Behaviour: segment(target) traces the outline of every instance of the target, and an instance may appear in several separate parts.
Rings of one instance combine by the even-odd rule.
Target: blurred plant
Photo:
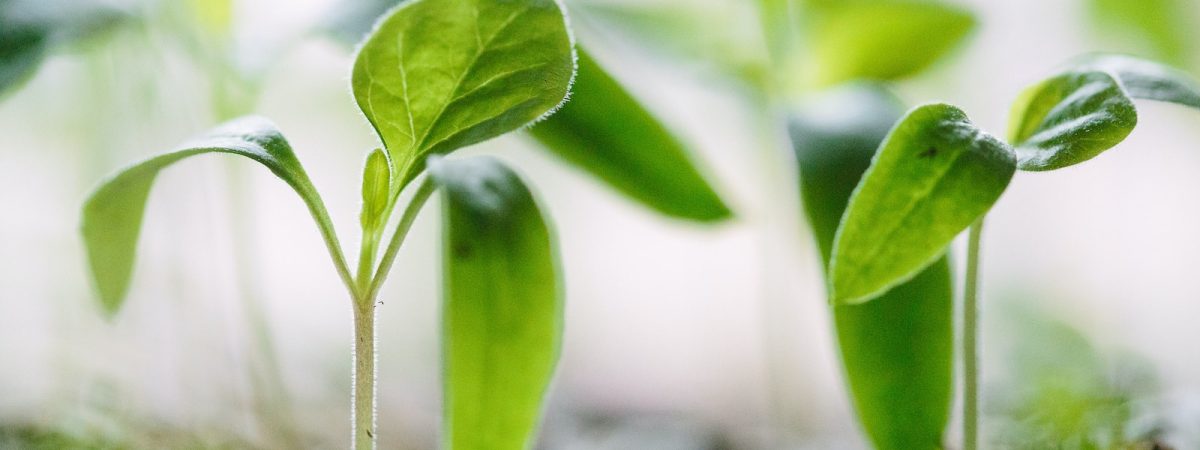
[[[995,138],[975,126],[959,108],[945,104],[926,104],[913,109],[892,128],[851,198],[836,235],[829,272],[832,301],[842,304],[856,304],[870,301],[911,278],[942,257],[953,238],[970,227],[963,304],[964,424],[963,449],[974,450],[978,440],[978,359],[977,312],[980,241],[984,217],[1004,191],[1016,170],[1049,171],[1084,162],[1121,142],[1138,123],[1133,98],[1166,101],[1200,109],[1200,86],[1181,71],[1153,62],[1124,56],[1097,54],[1077,59],[1059,74],[1030,87],[1013,103],[1008,143]]]
[[[1087,4],[1096,29],[1104,37],[1121,36],[1123,43],[1134,44],[1121,50],[1143,54],[1186,69],[1194,69],[1196,29],[1200,25],[1196,18],[1195,2],[1187,0],[1088,0]]]
[[[84,0],[0,0],[0,95],[13,90],[32,75],[49,52],[59,48],[73,46],[109,31],[132,17],[128,13],[98,1]]]
[[[1010,349],[1006,356],[1008,372],[1001,383],[988,389],[995,392],[993,404],[986,411],[998,424],[988,437],[995,446],[1014,449],[1142,449],[1165,448],[1159,437],[1165,426],[1156,422],[1154,411],[1160,407],[1150,400],[1158,395],[1156,376],[1143,361],[1130,354],[1101,352],[1080,331],[1043,313],[1021,305],[1008,305],[1003,309],[1004,329],[1011,331],[1000,339],[1008,340]]]
[[[265,118],[251,117],[235,120],[176,150],[133,165],[103,182],[85,203],[82,228],[92,272],[104,311],[113,314],[120,309],[131,279],[136,244],[150,187],[161,169],[190,156],[209,153],[241,154],[267,167],[296,191],[314,218],[339,275],[352,299],[355,335],[353,448],[367,449],[375,446],[375,302],[404,238],[424,203],[439,186],[444,194],[444,243],[443,365],[445,405],[444,436],[447,448],[525,448],[532,438],[560,348],[562,303],[556,252],[549,227],[532,194],[517,175],[493,157],[443,161],[439,155],[510,132],[550,113],[564,101],[576,68],[565,14],[550,0],[492,1],[418,0],[390,12],[362,44],[355,61],[352,82],[355,99],[384,144],[368,154],[363,171],[362,239],[357,270],[352,274],[323,201],[280,131]],[[378,253],[393,210],[404,209],[382,254]],[[428,171],[404,203],[399,200],[406,188]]]

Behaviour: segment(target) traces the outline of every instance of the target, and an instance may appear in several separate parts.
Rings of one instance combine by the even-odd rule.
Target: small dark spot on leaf
[[[455,257],[460,258],[465,258],[469,257],[472,253],[472,249],[470,245],[461,243],[455,245],[453,249],[453,253]]]
[[[937,155],[938,151],[935,147],[931,146],[927,148],[927,149],[917,155],[920,158],[931,158]]]
[[[373,439],[374,438],[373,433],[369,428],[365,430],[369,437]]]

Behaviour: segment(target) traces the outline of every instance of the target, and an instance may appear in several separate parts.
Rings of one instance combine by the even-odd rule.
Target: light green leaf
[[[976,21],[970,13],[957,7],[935,3],[915,2],[847,2],[821,9],[814,16],[808,35],[811,57],[806,65],[809,71],[805,79],[818,86],[828,86],[855,79],[892,80],[907,77],[925,69],[951,50],[974,28]]]
[[[1008,146],[977,128],[960,109],[945,104],[927,104],[910,111],[889,133],[852,197],[836,235],[830,270],[830,298],[836,304],[853,304],[865,302],[912,278],[939,258],[955,237],[990,209],[1003,193],[1015,171],[1015,157]]]
[[[1124,55],[1106,54],[1087,55],[1075,62],[1080,69],[1104,71],[1117,79],[1131,98],[1169,102],[1200,109],[1200,84],[1186,72],[1164,64]]]
[[[369,154],[365,163],[362,185],[362,207],[359,220],[364,231],[377,231],[384,225],[385,215],[389,206],[391,189],[392,167],[388,154],[381,149],[375,149]]]
[[[591,58],[580,50],[577,77],[570,102],[554,115],[531,128],[531,134],[548,149],[568,161],[594,174],[623,193],[666,215],[701,221],[714,221],[730,218],[730,211],[696,167],[686,147],[647,111]]]
[[[353,68],[352,82],[355,99],[380,136],[396,167],[395,189],[402,189],[423,169],[427,155],[444,153],[515,130],[547,114],[565,100],[574,71],[572,44],[562,11],[555,0],[415,0],[404,3],[383,18],[361,47]]]
[[[1185,65],[1192,59],[1195,47],[1196,29],[1197,25],[1195,3],[1191,0],[1088,0],[1094,17],[1099,27],[1099,31],[1106,37],[1116,37],[1115,42],[1138,44],[1139,48],[1147,50],[1151,56],[1176,64]]]
[[[520,450],[530,448],[542,411],[543,399],[557,363],[561,345],[563,302],[554,239],[534,198],[518,176],[494,158],[479,157],[456,161],[443,160],[431,161],[431,174],[442,188],[444,207],[444,285],[443,324],[444,448],[451,450],[470,449]]]
[[[180,149],[151,158],[121,170],[100,184],[90,195],[83,206],[81,230],[87,250],[92,275],[104,310],[114,315],[121,307],[129,286],[135,260],[136,246],[144,214],[145,204],[154,180],[162,169],[190,156],[208,153],[226,153],[244,156],[259,162],[292,187],[301,197],[320,226],[332,253],[336,245],[336,238],[323,203],[288,143],[272,122],[262,117],[248,117],[229,122],[200,138],[184,145]],[[346,279],[345,264],[338,249],[335,260]]]
[[[874,301],[858,305],[836,305],[832,307],[842,362],[859,420],[877,450],[939,449],[948,420],[953,388],[953,318],[953,281],[949,262],[944,256],[911,280],[897,286]],[[826,93],[806,103],[791,116],[790,130],[800,169],[801,189],[805,210],[826,265],[832,251],[835,232],[850,197],[882,140],[903,111],[894,97],[879,87],[853,86]]]
[[[1009,123],[1010,141],[1016,148],[1020,169],[1031,171],[1053,170],[1080,163],[1096,156],[1119,143],[1130,133],[1137,123],[1137,115],[1134,105],[1116,79],[1102,71],[1074,71],[1055,76],[1029,88],[1014,102]]]

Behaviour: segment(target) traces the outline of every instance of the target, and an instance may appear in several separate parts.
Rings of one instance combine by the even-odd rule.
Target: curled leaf
[[[1052,170],[1074,165],[1092,158],[1122,141],[1137,124],[1137,112],[1132,102],[1116,79],[1107,73],[1099,71],[1072,71],[1045,80],[1029,88],[1014,102],[1009,123],[1010,141],[1016,149],[1020,169],[1030,171]]]

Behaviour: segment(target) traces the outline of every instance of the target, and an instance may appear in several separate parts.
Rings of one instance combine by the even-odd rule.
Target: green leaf
[[[957,7],[935,3],[913,2],[846,2],[839,5],[818,10],[810,27],[808,39],[811,45],[807,79],[816,86],[828,86],[855,79],[888,80],[903,78],[924,70],[955,47],[975,26],[976,21],[970,13]]]
[[[1110,54],[1096,54],[1083,57],[1075,62],[1080,69],[1103,71],[1117,79],[1131,98],[1169,102],[1200,109],[1200,85],[1189,73],[1167,65],[1130,56]]]
[[[841,357],[860,423],[878,450],[939,449],[948,420],[953,388],[953,317],[953,281],[949,262],[944,256],[911,280],[899,285],[874,301],[858,305],[836,305],[832,306]],[[835,232],[852,192],[869,166],[876,149],[902,112],[896,99],[879,87],[854,86],[832,91],[804,104],[790,119],[790,130],[800,169],[801,191],[806,213],[826,266],[832,251]]]
[[[375,149],[368,156],[364,166],[362,186],[362,208],[360,216],[360,220],[363,230],[372,231],[380,229],[384,224],[389,206],[391,191],[392,167],[388,154],[381,149]]]
[[[247,117],[226,123],[209,134],[186,144],[177,150],[150,158],[121,170],[103,182],[90,194],[83,207],[81,230],[87,250],[92,275],[104,310],[114,315],[121,307],[129,286],[135,259],[136,246],[150,189],[160,170],[190,156],[209,153],[228,153],[247,157],[265,166],[294,189],[304,201],[325,234],[328,244],[336,248],[336,241],[323,203],[288,143],[273,123],[262,117]],[[343,272],[345,267],[344,261],[335,261]],[[340,249],[334,259],[340,260]]]
[[[1020,169],[1031,171],[1053,170],[1080,163],[1096,156],[1119,143],[1130,133],[1137,123],[1137,115],[1134,105],[1116,79],[1102,71],[1073,71],[1053,77],[1029,88],[1014,102],[1009,123],[1010,141],[1016,148]]]
[[[574,71],[572,44],[562,11],[555,0],[414,0],[403,4],[381,20],[360,49],[352,73],[353,90],[358,105],[375,128],[396,167],[396,190],[405,187],[424,167],[427,155],[442,154],[515,130],[547,114],[565,100]]]
[[[558,360],[561,345],[563,302],[554,239],[534,198],[518,176],[494,158],[478,157],[455,161],[443,160],[431,161],[431,174],[442,187],[444,207],[444,274],[443,335],[444,435],[446,449],[530,449],[542,410],[544,396]]]
[[[695,165],[686,147],[647,111],[588,55],[580,50],[577,77],[572,94],[572,100],[554,115],[531,128],[531,134],[547,148],[567,161],[589,171],[621,192],[666,215],[701,221],[714,221],[730,218],[730,211]]]
[[[1090,7],[1103,35],[1120,37],[1116,42],[1141,44],[1152,56],[1177,64],[1185,65],[1191,60],[1195,47],[1194,43],[1196,36],[1195,30],[1197,26],[1195,4],[1190,0],[1089,0]]]
[[[0,95],[21,84],[32,75],[40,64],[47,50],[48,36],[45,30],[39,27],[21,26],[0,21]]]
[[[49,51],[56,47],[73,44],[103,33],[130,18],[128,14],[104,2],[73,0],[0,0],[0,95],[16,87],[30,77],[36,70]]]
[[[1005,144],[980,130],[956,107],[944,104],[928,104],[913,109],[890,131],[851,199],[836,236],[830,269],[830,298],[836,304],[853,304],[865,302],[912,278],[938,259],[956,236],[989,210],[1002,194],[1014,174],[1016,162],[1011,149]]]

